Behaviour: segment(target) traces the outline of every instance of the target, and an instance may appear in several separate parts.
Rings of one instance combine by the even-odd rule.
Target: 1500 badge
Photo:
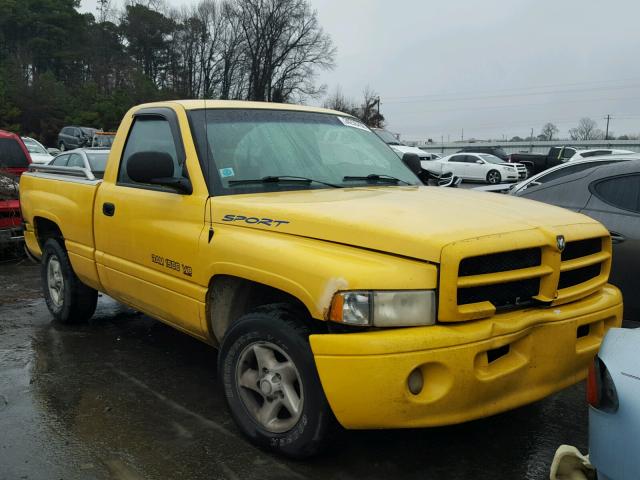
[[[266,218],[249,217],[229,214],[223,217],[222,221],[227,222],[243,222],[247,224],[254,225],[263,225],[277,228],[285,224],[289,224],[289,221],[277,220]]]
[[[153,263],[166,267],[168,269],[178,272],[182,272],[186,276],[191,277],[193,272],[192,271],[192,267],[182,264],[181,263],[155,254],[151,254],[151,259]]]

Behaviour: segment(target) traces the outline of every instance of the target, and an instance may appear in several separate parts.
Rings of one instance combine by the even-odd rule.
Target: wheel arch
[[[58,240],[64,250],[66,248],[64,242],[64,236],[59,226],[58,222],[46,217],[40,216],[35,216],[33,219],[33,225],[37,241],[41,251],[42,251],[47,240],[52,239],[52,238]]]
[[[228,274],[218,274],[211,278],[206,298],[206,319],[210,338],[217,343],[221,342],[230,325],[246,314],[262,306],[277,303],[286,303],[291,305],[303,312],[307,320],[315,322],[309,309],[305,303],[293,293],[262,283],[242,277]]]

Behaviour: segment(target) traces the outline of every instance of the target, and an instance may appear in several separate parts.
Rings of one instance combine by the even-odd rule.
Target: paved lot
[[[52,322],[39,292],[39,268],[26,261],[0,264],[0,479],[301,479],[499,479],[546,479],[555,448],[565,442],[587,449],[587,410],[584,400],[584,385],[577,385],[536,404],[492,418],[453,427],[422,430],[343,432],[324,456],[307,462],[292,462],[273,457],[252,447],[242,438],[227,413],[221,392],[215,380],[216,351],[162,324],[122,306],[107,297],[101,297],[96,317],[87,326],[69,327]]]

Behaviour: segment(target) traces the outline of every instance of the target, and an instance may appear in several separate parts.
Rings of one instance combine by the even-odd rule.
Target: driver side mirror
[[[477,159],[475,163],[478,164],[484,164],[485,162],[483,160],[479,159]]]
[[[174,162],[171,156],[165,152],[143,151],[134,153],[129,157],[126,167],[127,175],[135,182],[139,183],[163,186],[174,188],[182,193],[191,194],[193,190],[191,183],[188,179],[183,177],[179,178],[174,178]]]
[[[402,162],[416,175],[418,176],[421,174],[422,170],[420,159],[418,155],[414,153],[405,153],[402,158]]]

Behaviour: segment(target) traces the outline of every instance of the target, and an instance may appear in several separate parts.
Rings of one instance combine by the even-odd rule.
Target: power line
[[[591,103],[604,101],[609,102],[623,100],[627,101],[640,100],[640,97],[602,97],[586,99],[561,100],[559,101],[543,102],[523,104],[496,105],[473,106],[450,108],[428,108],[428,110],[421,108],[420,110],[410,111],[403,110],[402,114],[411,114],[413,113],[423,115],[426,113],[441,112],[448,113],[446,112],[485,110],[504,109],[513,108],[534,107],[550,105],[581,103]]]
[[[534,96],[562,94],[585,93],[597,91],[606,91],[613,90],[632,89],[640,87],[640,83],[635,84],[611,87],[599,87],[570,90],[552,90],[522,94],[488,95],[477,96],[473,97],[443,98],[417,98],[413,100],[389,100],[385,97],[386,104],[402,104],[425,103],[436,102],[440,103],[445,102],[453,102],[475,100],[484,100],[502,98],[517,98]]]
[[[442,92],[429,94],[402,96],[385,96],[386,99],[398,100],[403,99],[424,98],[450,96],[463,95],[479,95],[490,94],[498,92],[513,92],[531,90],[564,87],[582,86],[606,83],[623,83],[631,81],[636,82],[640,81],[640,77],[631,77],[633,78],[610,80],[605,80],[581,82],[549,84],[525,87],[505,88],[501,88],[497,90],[471,91]]]

